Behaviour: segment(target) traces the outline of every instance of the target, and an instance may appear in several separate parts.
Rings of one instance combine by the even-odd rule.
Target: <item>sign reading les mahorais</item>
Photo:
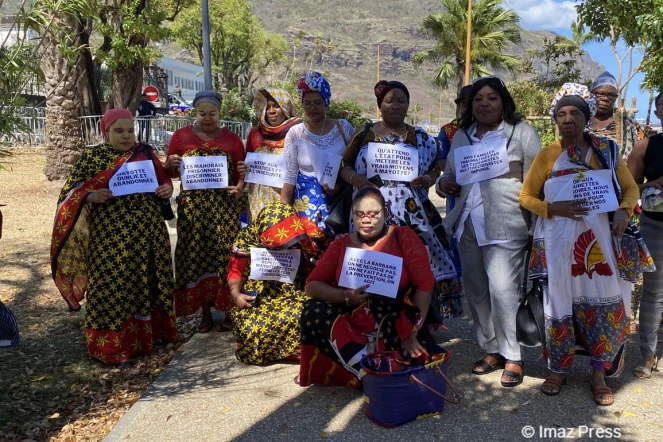
[[[368,143],[367,158],[367,177],[370,178],[379,175],[382,180],[388,180],[410,182],[414,180],[418,175],[418,162],[419,164],[418,152],[416,149],[402,145],[394,145],[379,143]]]
[[[180,169],[181,180],[183,190],[218,189],[228,187],[228,162],[225,156],[220,155],[218,156],[195,156],[183,157]]]
[[[339,286],[353,289],[361,287],[367,284],[371,286],[367,290],[368,292],[381,295],[392,298],[396,298],[401,276],[403,260],[399,257],[385,253],[349,247],[346,250],[339,282]]]
[[[273,250],[262,248],[251,248],[251,264],[250,279],[257,280],[272,280],[287,283],[294,283],[301,258],[301,252],[299,249],[279,250]]]
[[[245,173],[244,180],[246,182],[264,185],[279,188],[283,188],[285,173],[285,156],[283,155],[250,152],[246,154],[245,162],[249,170]]]
[[[126,162],[119,167],[116,172],[109,181],[109,188],[114,196],[119,196],[137,193],[150,193],[155,191],[158,186],[158,182],[153,164],[151,160],[143,160],[141,161]]]
[[[309,154],[316,178],[321,185],[326,184],[331,188],[335,187],[338,174],[343,156],[334,153],[326,152],[315,147],[308,146]]]
[[[577,174],[570,177],[568,182],[559,192],[553,202],[562,201],[571,201],[584,200],[588,202],[583,206],[588,209],[589,214],[599,214],[614,211],[620,206],[616,196],[612,180],[612,172],[609,170],[599,170],[597,171],[589,171]]]
[[[461,185],[465,185],[490,179],[506,174],[509,170],[509,164],[507,148],[507,139],[500,138],[500,139],[491,140],[476,144],[460,147],[454,150],[454,158],[456,177],[456,182]]]

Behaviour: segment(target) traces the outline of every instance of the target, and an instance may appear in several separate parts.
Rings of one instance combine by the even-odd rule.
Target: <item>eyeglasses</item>
[[[607,93],[597,92],[593,95],[598,99],[603,99],[607,98],[613,100],[617,98],[618,96],[617,94],[613,93]]]
[[[362,219],[366,217],[370,219],[377,219],[382,211],[383,209],[378,210],[380,211],[366,211],[368,212],[359,211],[353,212],[353,217],[356,219]]]
[[[326,103],[322,100],[318,100],[311,102],[307,101],[303,101],[302,103],[304,108],[307,109],[314,108],[312,107],[319,108],[321,107]]]

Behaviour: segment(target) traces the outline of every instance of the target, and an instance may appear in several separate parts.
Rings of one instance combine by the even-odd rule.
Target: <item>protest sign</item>
[[[218,156],[195,156],[183,157],[180,169],[180,173],[183,190],[217,189],[228,187],[228,162],[225,156],[220,155]]]
[[[399,257],[385,253],[349,247],[346,250],[339,282],[339,286],[353,289],[361,287],[365,285],[370,285],[367,292],[381,295],[392,298],[396,298],[401,276],[403,260]]]
[[[342,156],[324,151],[317,148],[309,146],[308,148],[309,154],[316,178],[321,185],[326,184],[331,188],[335,187],[338,174],[340,167]]]
[[[126,162],[120,166],[116,172],[109,181],[109,188],[114,196],[119,196],[137,193],[150,193],[155,191],[159,185],[153,163],[150,159],[140,161]]]
[[[454,150],[454,158],[456,181],[459,185],[464,185],[491,179],[506,174],[509,170],[509,163],[507,149],[507,139],[500,138],[495,140],[491,140],[477,144],[459,147]]]
[[[251,152],[246,154],[245,162],[249,169],[245,174],[244,179],[245,182],[259,184],[278,188],[282,188],[284,183],[285,171],[286,166],[285,155],[258,153]]]
[[[367,177],[370,178],[379,175],[382,180],[389,180],[407,182],[411,182],[419,175],[418,170],[418,151],[414,148],[403,145],[394,145],[379,143],[368,143],[367,158]]]
[[[596,214],[614,211],[619,208],[619,204],[614,189],[612,178],[612,172],[609,170],[599,170],[597,171],[589,171],[569,176],[567,182],[558,193],[553,202],[564,201],[571,201],[584,200],[588,202],[583,206],[588,209],[589,214]]]
[[[251,248],[251,264],[250,279],[257,280],[272,280],[287,283],[294,283],[299,266],[302,252],[298,249],[278,250],[274,250],[262,248]]]

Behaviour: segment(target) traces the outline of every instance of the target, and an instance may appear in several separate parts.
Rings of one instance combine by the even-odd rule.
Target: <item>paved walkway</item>
[[[195,335],[107,437],[105,442],[200,441],[316,441],[324,439],[343,441],[413,440],[420,441],[492,440],[505,441],[527,440],[521,435],[525,426],[532,426],[536,435],[529,440],[564,439],[567,429],[574,429],[573,439],[580,437],[586,440],[614,440],[614,438],[596,438],[597,432],[619,429],[623,441],[663,441],[663,373],[655,373],[652,380],[637,380],[631,373],[639,358],[636,335],[629,338],[626,367],[622,377],[609,383],[616,393],[615,405],[608,407],[598,407],[593,403],[588,384],[590,372],[587,357],[577,357],[567,384],[558,396],[545,396],[537,389],[547,373],[538,349],[527,349],[526,354],[525,379],[523,385],[512,389],[502,388],[499,383],[500,372],[478,377],[470,373],[471,363],[482,355],[475,341],[472,322],[467,314],[447,322],[448,330],[436,334],[436,339],[452,352],[449,373],[451,380],[461,392],[463,400],[460,406],[447,405],[442,415],[414,422],[395,429],[384,429],[372,423],[363,413],[363,393],[348,388],[315,386],[303,388],[294,383],[299,365],[291,363],[279,363],[264,367],[248,366],[237,362],[233,353],[234,345],[231,334],[214,332],[204,335]],[[591,428],[594,438],[587,437]]]

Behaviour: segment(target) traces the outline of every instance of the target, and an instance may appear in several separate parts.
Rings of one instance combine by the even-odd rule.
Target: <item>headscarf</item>
[[[586,86],[578,83],[565,83],[556,94],[551,104],[550,115],[553,122],[555,122],[557,112],[562,106],[573,105],[582,111],[585,114],[587,125],[596,113],[597,109],[595,98]]]
[[[597,88],[601,86],[606,85],[613,86],[618,91],[618,86],[616,78],[613,75],[606,71],[605,71],[594,79],[589,89],[591,93]]]
[[[322,97],[325,102],[325,107],[329,108],[331,100],[331,91],[330,86],[326,78],[320,72],[312,72],[303,76],[298,80],[297,87],[298,88],[300,101],[303,100],[304,93],[313,92],[318,92]]]
[[[321,252],[326,236],[319,227],[308,219],[299,216],[293,207],[276,200],[270,200],[251,224],[240,231],[233,245],[233,255],[241,257],[250,256],[250,247],[276,249],[285,249],[292,248],[298,244],[307,258],[317,257]]]
[[[377,83],[374,88],[375,95],[377,99],[378,108],[382,103],[385,96],[393,89],[401,89],[405,94],[409,103],[410,99],[410,94],[406,86],[402,83],[398,81],[388,81],[382,80]]]
[[[133,116],[129,110],[125,109],[109,109],[102,117],[100,123],[100,129],[104,137],[108,137],[108,130],[113,123],[120,119],[128,119],[133,121]]]
[[[215,91],[200,91],[196,93],[193,102],[194,109],[200,104],[206,102],[215,105],[220,111],[223,98],[221,94]]]
[[[259,120],[258,126],[261,134],[266,140],[283,139],[291,127],[303,121],[295,115],[296,111],[290,95],[286,90],[278,88],[264,88],[254,92],[254,101],[253,106],[255,114]],[[266,115],[267,101],[275,101],[284,112],[286,119],[281,125],[274,127],[267,122]]]

